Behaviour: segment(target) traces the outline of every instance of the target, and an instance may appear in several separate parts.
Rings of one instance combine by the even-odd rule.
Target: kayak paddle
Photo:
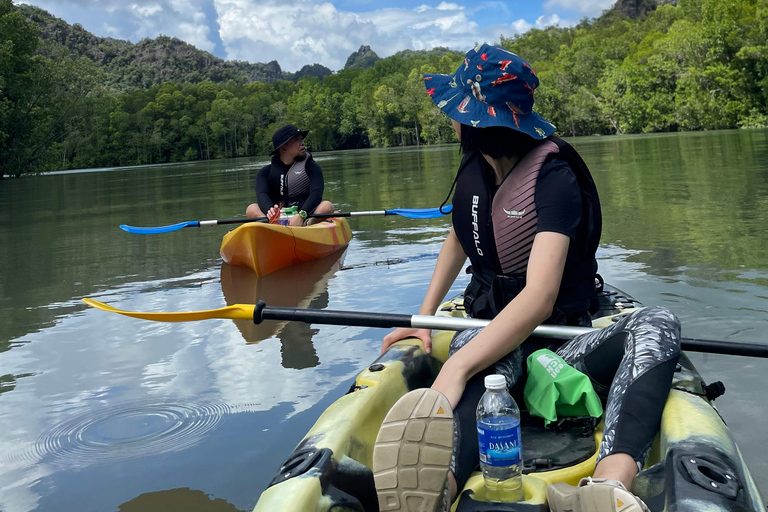
[[[471,328],[483,327],[489,324],[489,320],[468,318],[419,315],[413,315],[295,308],[269,307],[261,300],[255,305],[236,304],[220,309],[186,312],[136,312],[121,310],[92,299],[84,298],[84,302],[94,308],[135,318],[167,322],[179,322],[212,319],[248,319],[259,325],[263,320],[299,321],[311,324],[319,324],[385,328],[407,327],[421,329],[453,330],[459,331]],[[759,344],[686,338],[681,339],[681,348],[687,351],[768,358],[768,346]],[[545,338],[558,339],[569,339],[581,334],[595,330],[594,328],[553,325],[540,325],[534,329],[532,335]]]
[[[406,209],[398,209],[354,212],[339,212],[323,214],[310,214],[309,218],[353,217],[360,216],[381,216],[396,215],[413,219],[424,219],[437,218],[447,214],[452,210],[452,205],[443,207],[444,213],[438,208]],[[190,227],[197,227],[254,222],[268,222],[266,217],[259,218],[237,218],[218,220],[210,220],[188,221],[170,225],[153,227],[136,227],[128,225],[120,225],[119,227],[127,232],[137,234],[154,234],[171,232]]]

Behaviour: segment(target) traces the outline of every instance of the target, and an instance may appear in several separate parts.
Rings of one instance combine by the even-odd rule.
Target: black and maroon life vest
[[[453,201],[453,227],[464,251],[470,259],[473,278],[465,294],[465,305],[472,316],[491,319],[525,287],[526,269],[537,227],[535,193],[539,172],[546,161],[551,158],[562,159],[569,165],[575,176],[581,192],[582,219],[575,240],[569,249],[569,255],[551,323],[582,323],[581,317],[588,312],[595,295],[595,280],[597,269],[595,255],[600,239],[602,220],[597,190],[588,168],[576,151],[564,141],[554,136],[547,139],[533,149],[520,160],[494,193],[492,186],[493,178],[482,155],[477,152],[465,156],[459,169]]]

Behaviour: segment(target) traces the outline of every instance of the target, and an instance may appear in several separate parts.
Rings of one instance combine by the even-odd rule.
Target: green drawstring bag
[[[528,372],[528,377],[524,390],[524,398],[525,404],[530,414],[545,419],[545,428],[557,421],[558,417],[567,417],[590,416],[598,418],[602,416],[603,410],[602,405],[588,377],[569,365],[557,354],[547,349],[541,349],[530,355],[527,360]]]

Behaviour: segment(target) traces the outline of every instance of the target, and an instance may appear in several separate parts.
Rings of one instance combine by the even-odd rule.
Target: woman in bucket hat
[[[416,389],[403,396],[390,410],[381,427],[374,450],[373,468],[381,511],[410,510],[409,503],[423,503],[421,510],[442,510],[453,501],[479,463],[475,412],[488,374],[502,373],[510,388],[522,385],[526,356],[540,347],[522,343],[538,324],[547,323],[589,326],[596,297],[597,263],[595,257],[601,230],[601,214],[597,191],[586,165],[571,145],[554,136],[555,126],[533,111],[534,94],[540,82],[530,64],[505,48],[483,45],[471,50],[453,75],[424,75],[426,90],[436,105],[451,118],[464,155],[454,183],[452,229],[443,245],[419,314],[434,314],[469,257],[471,281],[465,292],[465,308],[471,317],[493,319],[485,329],[469,329],[456,335],[451,344],[450,355],[430,389]],[[640,470],[656,434],[679,354],[680,324],[672,312],[656,306],[627,315],[609,327],[549,347],[588,377],[605,403],[605,427],[594,475],[574,487],[560,482],[548,488],[549,508],[554,512],[570,511],[631,512],[648,510],[643,502],[629,491],[634,476]],[[417,337],[423,340],[427,351],[431,351],[430,330],[399,329],[384,337],[382,352],[401,338]],[[418,459],[418,472],[399,465]],[[431,436],[410,435],[425,429]]]
[[[272,158],[271,163],[259,170],[255,179],[255,189],[258,202],[248,205],[245,215],[250,218],[267,217],[271,219],[279,214],[281,205],[285,207],[297,206],[298,213],[292,216],[288,224],[292,226],[300,226],[307,222],[308,215],[314,213],[332,213],[335,209],[331,202],[322,200],[324,181],[321,169],[306,149],[303,141],[309,132],[301,129],[292,124],[287,124],[276,130],[272,137],[273,149],[270,154]]]

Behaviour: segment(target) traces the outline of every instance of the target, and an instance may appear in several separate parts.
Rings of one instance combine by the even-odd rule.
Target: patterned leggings
[[[611,326],[578,336],[567,342],[555,342],[547,339],[545,344],[525,343],[486,370],[471,378],[454,413],[454,450],[451,468],[461,489],[471,473],[478,466],[478,452],[475,419],[475,410],[484,391],[483,377],[496,372],[505,375],[509,388],[522,389],[527,372],[523,371],[524,361],[531,352],[544,347],[554,350],[568,363],[589,377],[595,390],[605,403],[605,428],[598,455],[598,462],[605,456],[615,453],[627,453],[633,458],[641,470],[660,425],[661,417],[680,352],[680,324],[673,312],[661,307],[648,307],[622,317]],[[481,329],[468,329],[457,334],[451,343],[450,356],[478,334]]]

